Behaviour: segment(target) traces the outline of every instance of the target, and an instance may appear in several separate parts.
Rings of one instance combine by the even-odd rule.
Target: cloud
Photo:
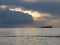
[[[28,14],[32,15],[33,18],[35,22],[34,23],[37,24],[40,28],[41,26],[49,26],[52,25],[53,27],[60,27],[59,25],[60,25],[60,23],[59,22],[60,20],[59,20],[60,18],[59,18],[59,15],[56,14],[55,15],[53,13],[50,12],[50,13],[47,13],[47,12],[41,12],[37,10],[36,11],[32,9],[30,10],[26,8],[26,9],[21,7],[20,8],[17,7],[17,8],[13,8],[14,9],[10,8],[11,11],[18,11],[23,13],[28,13]],[[51,13],[51,14],[50,13]],[[55,22],[56,21],[56,22]],[[56,24],[55,24],[56,23]]]
[[[31,9],[39,11],[45,13],[50,13],[56,15],[60,15],[60,10],[59,12],[60,8],[59,10],[60,6],[59,7],[60,3],[60,2],[39,2],[37,3],[30,3],[26,4],[28,3],[21,4],[22,6],[28,9]]]
[[[47,2],[60,2],[60,0],[0,0],[0,5],[21,5],[23,2],[23,4],[26,3],[36,3]]]
[[[15,25],[28,24],[33,24],[33,19],[31,15],[22,13],[23,12],[17,12],[8,10],[4,10],[0,9],[0,15],[1,13],[0,18],[0,27],[7,27]]]
[[[21,1],[19,0],[0,0],[0,5],[15,5],[20,4]]]
[[[23,12],[21,13],[26,13],[30,14],[33,18],[35,20],[39,20],[40,17],[40,19],[45,16],[50,16],[50,14],[42,13],[37,11],[31,10],[26,9],[21,7],[20,8],[16,7],[18,8],[9,8],[9,10],[14,11]]]
[[[8,9],[14,12],[14,11],[19,12],[21,12],[25,14],[27,13],[32,16],[33,19],[35,20],[34,23],[41,27],[42,26],[48,26],[53,25],[53,27],[60,27],[59,25],[60,25],[58,21],[60,19],[59,16],[59,15],[54,14],[56,15],[50,14],[52,12],[49,13],[45,12],[41,12],[37,10],[25,8],[21,6],[16,6],[18,7],[14,6],[8,6]],[[57,20],[57,23],[54,25],[55,22],[52,21]]]
[[[60,0],[21,0],[19,1],[28,2],[55,2],[58,1],[56,2],[60,1]]]
[[[48,1],[47,0],[45,0],[45,3],[44,0],[41,1],[41,0],[36,0],[40,2],[32,2],[30,1],[30,2],[23,2],[22,0],[11,0],[11,1],[9,0],[9,1],[7,1],[5,0],[4,2],[3,0],[0,0],[1,3],[0,4],[1,5],[4,4],[4,5],[7,5],[9,9],[10,8],[11,9],[11,8],[18,8],[19,7],[20,9],[21,5],[23,10],[20,11],[24,11],[22,13],[25,12],[26,14],[27,12],[30,13],[30,16],[32,14],[33,11],[33,14],[34,14],[33,16],[36,14],[36,16],[39,16],[38,18],[36,18],[37,20],[38,25],[42,26],[42,25],[53,25],[54,27],[60,27],[59,25],[60,25],[58,21],[58,19],[60,21],[59,19],[60,19],[60,2],[58,0],[48,0]],[[55,26],[53,23],[56,23],[52,21],[57,20],[57,22]],[[47,14],[51,16],[46,16]],[[40,16],[38,14],[42,14]],[[6,8],[5,6],[3,9]],[[48,1],[51,1],[51,2],[48,2]],[[45,14],[45,16],[42,15]],[[43,17],[41,18],[41,16]],[[9,2],[7,3],[7,2]],[[10,8],[10,7],[12,7]],[[2,1],[2,2],[1,1]],[[43,2],[42,2],[43,1]],[[12,2],[12,3],[11,3]],[[19,7],[20,6],[20,7]]]
[[[36,22],[39,27],[44,26],[53,26],[55,28],[60,28],[60,18],[53,16],[47,16],[49,17],[46,16],[41,19],[43,20],[37,20],[36,19],[35,24]]]
[[[20,0],[23,2],[38,2],[40,0]]]
[[[49,24],[54,26],[56,28],[60,28],[60,18],[56,18],[58,19],[51,20]]]

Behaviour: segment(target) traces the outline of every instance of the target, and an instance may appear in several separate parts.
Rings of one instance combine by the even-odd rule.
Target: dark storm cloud
[[[14,25],[27,24],[32,24],[33,22],[32,16],[28,14],[25,14],[21,12],[17,12],[13,11],[13,12],[9,10],[1,10],[0,8],[0,27],[2,27]]]
[[[22,0],[0,0],[0,5],[4,5],[2,4],[6,5],[10,5],[23,6],[25,8],[35,10],[45,13],[50,13],[56,15],[58,15],[59,17],[60,13],[60,2],[54,2],[57,0],[49,0],[51,1],[55,1],[53,2],[48,2],[46,1],[48,0],[45,0],[46,2],[40,2],[40,1],[44,1],[44,0],[40,0],[39,2],[29,2],[25,3],[27,2],[22,2]]]
[[[27,3],[29,4],[25,3],[27,4],[22,4],[22,6],[28,9],[36,10],[44,13],[50,13],[56,16],[58,15],[59,17],[60,13],[60,2],[42,2],[38,3]]]

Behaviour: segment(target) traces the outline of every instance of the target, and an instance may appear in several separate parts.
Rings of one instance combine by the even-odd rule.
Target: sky
[[[0,16],[1,18],[0,18],[0,24],[1,26],[0,27],[6,27],[4,26],[5,25],[9,26],[12,25],[12,24],[15,25],[16,24],[16,25],[21,25],[21,24],[37,25],[37,26],[41,27],[41,26],[49,26],[52,25],[53,27],[55,27],[55,28],[57,27],[58,28],[60,27],[60,0],[0,0]],[[22,20],[24,20],[22,21]],[[9,22],[9,23],[8,22]],[[23,22],[23,23],[22,23]],[[7,24],[8,23],[8,24]]]

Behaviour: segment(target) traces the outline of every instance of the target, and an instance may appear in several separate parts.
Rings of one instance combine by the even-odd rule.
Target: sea
[[[41,29],[43,28],[0,28],[0,45],[60,45],[60,29],[58,28],[48,28],[50,29],[45,28]]]

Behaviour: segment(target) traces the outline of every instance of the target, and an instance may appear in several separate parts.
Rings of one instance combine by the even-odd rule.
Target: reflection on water
[[[48,29],[44,29],[42,30],[42,29],[30,29],[29,30],[25,28],[25,29],[19,29],[19,28],[15,28],[15,29],[0,29],[0,45],[60,45],[60,37],[53,37],[53,36],[60,36],[60,30],[59,29],[50,29],[48,30]],[[48,37],[48,36],[51,36],[51,37]],[[47,36],[47,37],[46,36]]]

